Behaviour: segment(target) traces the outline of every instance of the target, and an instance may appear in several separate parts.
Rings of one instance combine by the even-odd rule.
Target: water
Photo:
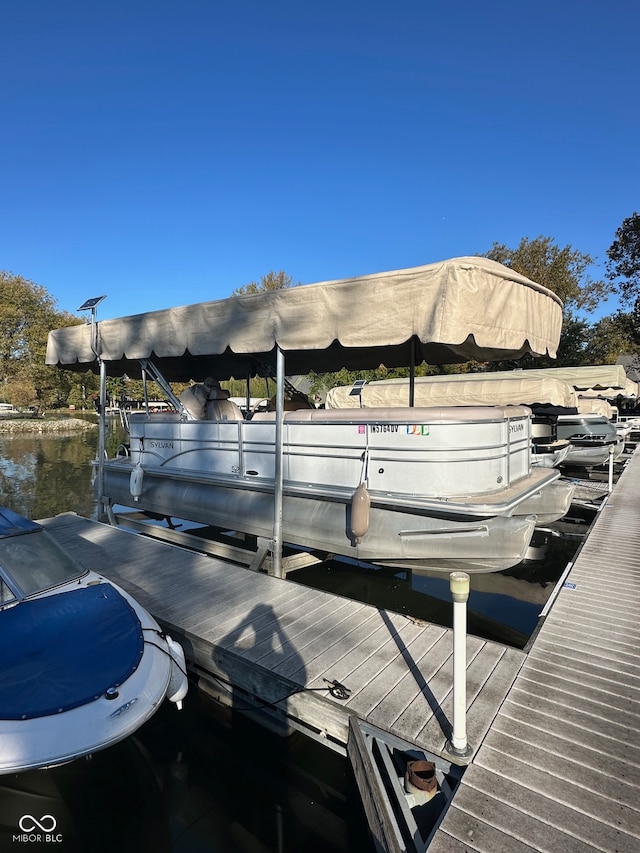
[[[213,853],[279,851],[337,853],[342,850],[373,853],[359,799],[346,760],[303,736],[281,738],[239,715],[219,708],[192,689],[181,712],[166,702],[153,718],[132,737],[108,749],[55,769],[0,778],[0,851],[13,851],[21,817],[51,815],[56,821],[55,833],[61,837],[56,846],[29,844],[25,849],[53,849],[81,853]]]
[[[18,821],[25,815],[53,815],[60,838],[48,843],[28,842],[28,849],[153,853],[228,853],[300,853],[374,852],[348,760],[298,733],[284,739],[247,719],[239,710],[223,709],[192,687],[181,713],[168,703],[132,738],[92,757],[56,769],[0,778],[0,851],[20,849]],[[0,435],[0,503],[34,519],[46,518],[68,510],[92,517],[91,462],[96,457],[97,430],[69,435]],[[490,575],[472,575],[468,617],[469,632],[522,648],[536,626],[540,612],[577,545],[551,537],[543,560],[528,561],[509,571]],[[450,626],[452,613],[447,577],[376,568],[342,560],[298,571],[289,579],[428,621]],[[111,423],[106,443],[111,455],[122,439],[119,425]]]

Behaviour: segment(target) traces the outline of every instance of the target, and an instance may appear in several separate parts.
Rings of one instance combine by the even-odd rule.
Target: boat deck
[[[105,575],[134,596],[184,647],[191,670],[204,678],[202,685],[222,701],[246,703],[251,700],[285,719],[289,724],[343,752],[346,748],[352,715],[439,755],[451,734],[452,706],[452,630],[249,570],[218,559],[71,514],[63,514],[44,521],[46,528],[85,565]],[[471,743],[480,743],[525,658],[522,651],[468,636],[467,732]]]
[[[429,853],[497,853],[609,851],[613,853],[631,853],[640,850],[640,565],[638,545],[640,454],[634,453],[577,556],[564,585],[530,648],[521,670],[463,778],[450,807],[429,848]]]

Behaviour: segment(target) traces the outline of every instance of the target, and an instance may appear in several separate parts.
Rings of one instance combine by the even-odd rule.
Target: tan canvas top
[[[575,409],[578,405],[576,392],[564,382],[550,377],[538,378],[495,378],[497,374],[464,374],[429,377],[416,377],[414,388],[414,406],[425,406],[518,405],[547,405]],[[363,388],[360,397],[362,407],[397,406],[409,406],[409,383],[408,378],[367,383]],[[358,397],[351,394],[352,386],[332,388],[326,396],[326,408],[351,408],[358,405]]]
[[[613,418],[614,409],[607,400],[599,398],[587,397],[580,395],[578,399],[578,411],[582,414],[599,414],[604,416],[609,419]]]
[[[620,364],[612,365],[593,365],[573,367],[560,367],[529,369],[522,372],[532,376],[550,376],[560,379],[580,391],[587,390],[606,392],[603,396],[616,395],[621,393],[633,396],[637,394],[638,388],[637,383],[633,382],[627,378],[624,366]]]
[[[136,374],[136,359],[152,358],[168,379],[247,376],[249,355],[272,361],[276,345],[285,353],[287,373],[329,372],[345,367],[352,369],[410,365],[412,345],[416,364],[424,361],[434,364],[519,357],[525,353],[555,356],[561,330],[563,304],[554,293],[504,266],[482,257],[464,257],[418,267],[243,296],[98,322],[97,350],[110,372]],[[96,357],[92,349],[90,324],[54,330],[49,334],[46,363],[74,370],[96,369]]]

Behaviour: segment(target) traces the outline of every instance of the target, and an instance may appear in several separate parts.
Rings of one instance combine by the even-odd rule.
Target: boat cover
[[[0,668],[0,720],[23,720],[52,715],[75,708],[95,700],[109,688],[123,683],[138,667],[144,648],[142,628],[134,610],[111,584],[103,583],[24,601],[0,612],[0,648],[2,652],[2,664]]]
[[[492,405],[518,405],[554,407],[576,410],[578,404],[576,391],[564,382],[551,378],[520,378],[521,370],[507,375],[513,378],[501,378],[495,373],[463,374],[415,378],[414,393],[414,405],[418,407]],[[409,406],[409,379],[380,380],[368,383],[362,389],[360,398],[362,407],[399,406]],[[326,408],[352,408],[358,406],[358,397],[351,394],[352,386],[340,386],[332,389],[327,393]]]
[[[12,536],[24,533],[30,533],[43,528],[38,523],[24,517],[6,507],[0,507],[0,537]]]
[[[608,401],[604,399],[593,397],[588,397],[580,395],[578,401],[578,411],[582,414],[597,414],[602,415],[611,421],[614,414],[614,409]]]
[[[220,380],[259,372],[259,361],[273,363],[276,346],[284,352],[288,374],[307,374],[311,370],[330,372],[346,367],[354,370],[378,367],[382,363],[389,367],[408,366],[412,361],[436,364],[521,357],[525,353],[555,357],[562,324],[562,302],[553,292],[501,264],[482,257],[462,257],[423,266],[230,298],[54,330],[49,333],[46,363],[71,370],[99,370],[97,352],[111,375],[140,376],[139,358],[154,360],[167,380],[202,380],[209,374]]]
[[[626,396],[637,396],[638,390],[638,384],[627,378],[624,366],[620,364],[610,365],[590,365],[570,367],[534,368],[520,371],[528,376],[536,377],[550,376],[564,381],[579,391],[597,391],[604,396],[616,396],[622,394]]]

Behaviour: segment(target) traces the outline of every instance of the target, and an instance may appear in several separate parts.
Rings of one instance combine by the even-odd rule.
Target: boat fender
[[[351,502],[351,533],[355,544],[359,544],[368,531],[369,527],[370,503],[370,497],[364,482],[362,482],[353,494]]]
[[[144,474],[142,466],[140,462],[137,462],[130,475],[130,492],[133,498],[137,501],[142,493],[143,487],[143,474]]]
[[[168,635],[166,635],[166,641],[168,646],[171,659],[171,670],[169,683],[167,691],[167,697],[170,701],[174,702],[179,710],[182,708],[182,701],[188,690],[188,682],[185,656],[184,651],[181,645],[175,641]]]

